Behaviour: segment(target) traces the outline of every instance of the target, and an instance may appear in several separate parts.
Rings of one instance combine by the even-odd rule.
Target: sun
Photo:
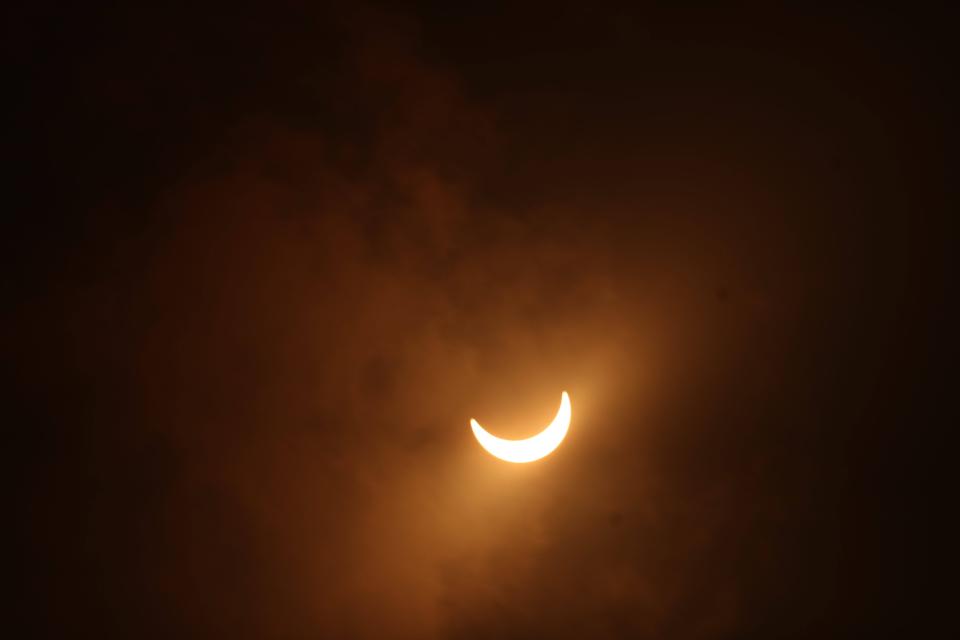
[[[560,407],[553,421],[539,433],[529,438],[518,440],[512,440],[499,438],[489,433],[474,418],[469,421],[475,437],[482,447],[495,457],[508,462],[517,463],[526,463],[541,459],[555,450],[565,438],[571,421],[571,405],[567,391],[562,391]]]

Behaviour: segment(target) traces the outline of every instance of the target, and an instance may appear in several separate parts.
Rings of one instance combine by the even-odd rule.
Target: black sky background
[[[953,385],[947,293],[954,237],[950,232],[950,15],[935,11],[806,9],[691,3],[668,9],[569,4],[507,8],[280,4],[46,5],[8,8],[4,39],[14,115],[8,122],[14,214],[6,226],[4,361],[11,367],[9,435],[14,625],[27,637],[436,638],[796,638],[941,631],[952,614],[939,514],[950,509],[949,465],[942,461]],[[540,463],[515,468],[484,455],[466,429],[470,416],[517,438],[550,418],[561,388],[570,391],[575,416],[568,442]]]

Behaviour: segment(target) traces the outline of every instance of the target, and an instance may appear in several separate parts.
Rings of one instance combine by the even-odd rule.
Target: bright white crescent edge
[[[474,419],[469,420],[474,435],[481,446],[494,456],[505,461],[516,463],[525,463],[534,461],[544,457],[556,449],[563,440],[569,428],[571,417],[571,409],[570,402],[567,392],[563,390],[560,407],[553,421],[541,432],[529,438],[518,440],[511,440],[499,438],[489,433]]]

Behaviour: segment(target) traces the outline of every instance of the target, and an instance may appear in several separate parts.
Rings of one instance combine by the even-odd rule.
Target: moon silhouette
[[[471,419],[470,424],[474,435],[482,447],[492,455],[504,461],[515,463],[528,463],[545,457],[557,448],[566,436],[571,418],[571,407],[568,394],[563,390],[559,409],[551,424],[537,434],[529,438],[518,440],[503,439],[495,436],[486,431],[476,420]]]

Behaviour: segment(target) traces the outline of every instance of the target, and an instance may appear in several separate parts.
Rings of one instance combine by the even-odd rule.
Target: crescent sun
[[[473,433],[477,440],[484,449],[494,456],[505,461],[516,463],[528,463],[545,457],[557,448],[565,437],[569,428],[571,417],[571,407],[568,394],[563,390],[559,410],[551,423],[539,433],[529,438],[518,440],[503,439],[495,436],[486,431],[476,420],[471,419],[470,423]]]

